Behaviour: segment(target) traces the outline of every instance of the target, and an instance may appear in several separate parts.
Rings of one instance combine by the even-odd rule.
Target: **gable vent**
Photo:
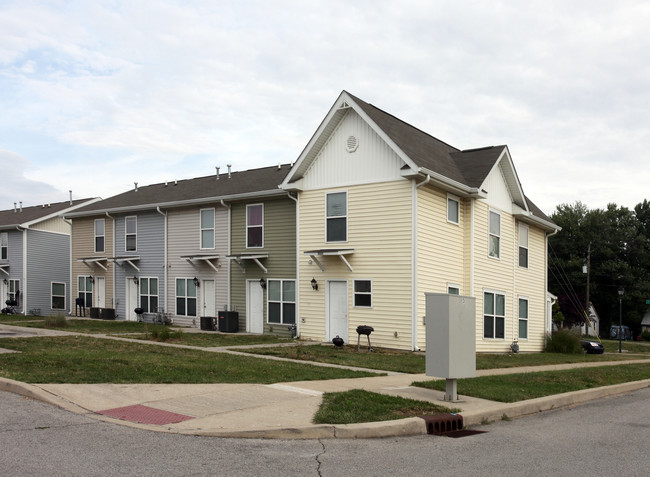
[[[349,136],[347,139],[346,144],[346,148],[349,153],[352,153],[356,151],[358,147],[358,138],[354,136]]]

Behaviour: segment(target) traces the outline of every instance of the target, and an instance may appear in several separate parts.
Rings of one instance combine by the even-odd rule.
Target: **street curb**
[[[42,389],[36,385],[31,384],[0,377],[0,391],[4,391],[19,395],[61,408],[77,414],[93,414],[93,412],[78,405]]]

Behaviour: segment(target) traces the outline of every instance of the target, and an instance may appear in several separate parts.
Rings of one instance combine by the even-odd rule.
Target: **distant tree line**
[[[584,310],[586,305],[587,275],[584,271],[590,250],[589,298],[600,318],[600,333],[607,337],[610,324],[618,324],[619,314],[619,287],[624,289],[622,300],[623,324],[630,326],[636,336],[640,334],[640,324],[647,307],[646,300],[650,298],[650,203],[645,199],[631,210],[611,203],[604,209],[590,210],[580,202],[559,205],[550,218],[563,229],[559,233],[549,238],[549,291],[557,296],[565,327],[581,325],[585,320]]]

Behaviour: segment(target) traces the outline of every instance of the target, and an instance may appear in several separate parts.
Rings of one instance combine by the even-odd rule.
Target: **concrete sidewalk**
[[[411,386],[411,382],[435,379],[422,374],[417,375],[394,373],[386,376],[315,381],[288,382],[267,385],[259,384],[29,384],[0,378],[0,390],[12,392],[52,404],[76,413],[118,424],[150,430],[193,435],[269,438],[359,438],[427,434],[427,426],[422,418],[410,418],[394,421],[341,425],[317,425],[311,421],[320,404],[323,393],[359,389],[433,402],[437,404],[459,409],[465,426],[474,426],[506,417],[513,418],[559,408],[632,391],[650,386],[650,380],[592,389],[512,403],[503,403],[468,397],[460,395],[461,402],[450,403],[442,401],[445,393]],[[477,375],[504,374],[566,369],[577,367],[615,365],[637,362],[648,363],[648,359],[569,365],[560,365],[476,371]],[[66,333],[43,330],[0,326],[0,332],[37,336]]]

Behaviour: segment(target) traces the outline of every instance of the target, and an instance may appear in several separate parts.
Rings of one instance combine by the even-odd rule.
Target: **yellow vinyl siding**
[[[399,181],[304,192],[300,196],[300,316],[306,320],[300,326],[301,336],[322,341],[326,338],[326,280],[348,280],[348,335],[350,341],[356,342],[356,326],[364,324],[373,326],[375,330],[371,337],[372,343],[384,347],[411,349],[412,281],[411,255],[412,251],[412,187],[410,181]],[[347,191],[347,214],[348,240],[343,243],[327,243],[325,236],[325,202],[327,192]],[[325,248],[354,248],[354,254],[345,256],[355,271],[351,272],[337,256],[318,257],[324,267],[324,272],[302,252]],[[354,279],[372,281],[372,308],[354,308]],[[313,276],[319,284],[319,291],[313,291],[310,282]]]
[[[417,306],[418,347],[424,349],[426,345],[425,338],[426,331],[423,323],[425,314],[425,292],[446,293],[449,282],[459,285],[461,294],[469,295],[470,291],[464,279],[465,272],[464,265],[467,252],[465,228],[468,222],[465,217],[464,201],[459,198],[459,224],[447,222],[447,193],[429,186],[418,188],[417,207]]]

